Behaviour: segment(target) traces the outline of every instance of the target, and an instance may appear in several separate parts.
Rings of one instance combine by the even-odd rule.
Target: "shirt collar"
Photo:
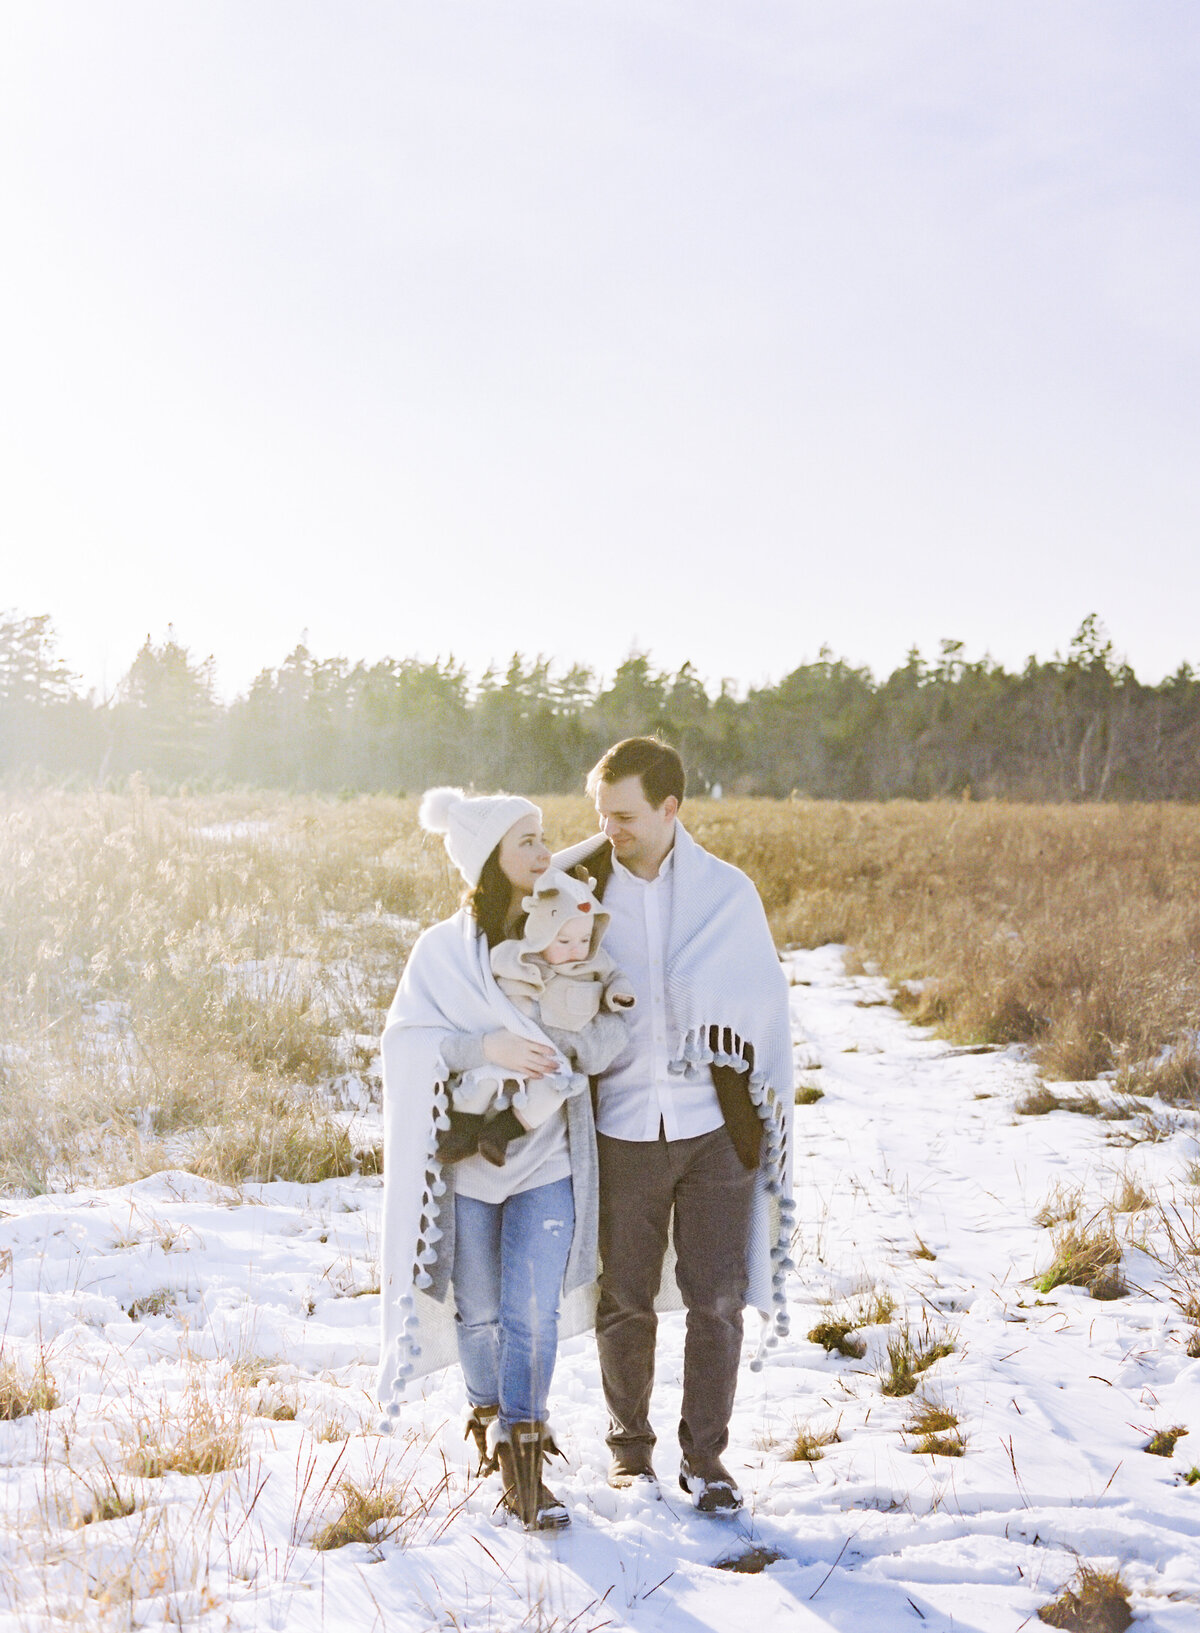
[[[614,850],[612,854],[613,870],[624,879],[642,886],[651,885],[672,875],[675,855],[674,835],[672,846],[660,864],[659,870],[653,879],[645,879],[635,874],[619,861]]]

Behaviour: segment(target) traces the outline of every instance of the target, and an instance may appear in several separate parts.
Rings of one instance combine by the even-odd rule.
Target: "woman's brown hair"
[[[477,884],[466,893],[463,903],[473,915],[484,934],[490,950],[511,934],[520,935],[523,919],[519,919],[511,931],[506,927],[513,896],[513,885],[501,869],[498,844],[484,862]]]

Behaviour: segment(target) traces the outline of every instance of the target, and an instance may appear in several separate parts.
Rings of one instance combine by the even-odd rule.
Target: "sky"
[[[1062,649],[1090,611],[1145,680],[1200,660],[1200,74],[1200,8],[1182,0],[669,0],[203,0],[5,0],[0,28],[0,609],[52,616],[62,655],[87,685],[109,694],[147,636],[214,657],[220,690],[232,696],[303,640],[318,656],[454,658],[475,674],[518,651],[610,672],[633,651],[745,687],[776,680],[826,647],[880,673],[949,637],[1011,665]]]

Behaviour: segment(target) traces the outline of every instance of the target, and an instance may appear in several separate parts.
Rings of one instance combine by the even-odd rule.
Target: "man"
[[[792,1214],[788,1138],[793,1097],[787,989],[757,892],[747,876],[701,848],[677,820],[686,780],[678,753],[655,739],[631,738],[610,748],[587,778],[604,836],[558,858],[566,865],[583,859],[611,916],[606,945],[637,993],[628,1046],[598,1081],[596,1106],[600,1169],[600,1295],[595,1329],[609,1414],[610,1485],[657,1484],[652,1459],[656,1438],[649,1419],[657,1320],[654,1312],[670,1235],[674,1238],[676,1284],[686,1309],[680,1483],[703,1512],[730,1513],[741,1507],[741,1494],[723,1462],[741,1352],[743,1304],[781,1305]],[[777,1327],[785,1331],[786,1316],[777,1308]]]

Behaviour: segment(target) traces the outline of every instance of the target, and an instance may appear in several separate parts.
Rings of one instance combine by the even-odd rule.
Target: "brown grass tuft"
[[[311,1546],[320,1551],[332,1550],[353,1543],[376,1543],[396,1535],[407,1521],[424,1510],[421,1500],[410,1496],[409,1486],[388,1485],[380,1475],[364,1486],[349,1478],[341,1480],[337,1488],[342,1504],[341,1512],[316,1531]]]
[[[836,1352],[847,1358],[862,1359],[866,1353],[866,1341],[852,1336],[853,1330],[857,1323],[847,1319],[817,1323],[808,1333],[808,1340],[823,1347],[829,1353]]]
[[[822,1459],[826,1447],[840,1442],[840,1436],[836,1428],[817,1430],[808,1425],[798,1427],[784,1454],[783,1460],[794,1462],[814,1462]]]
[[[1131,1625],[1133,1618],[1129,1605],[1130,1591],[1117,1572],[1104,1571],[1081,1563],[1072,1589],[1069,1585],[1055,1601],[1038,1609],[1038,1618],[1047,1625],[1075,1633],[1122,1633]]]
[[[1155,1456],[1167,1457],[1171,1456],[1179,1439],[1187,1435],[1187,1427],[1180,1425],[1176,1425],[1169,1428],[1156,1431],[1144,1447],[1145,1452]]]
[[[131,1491],[121,1487],[109,1469],[105,1467],[101,1478],[87,1484],[85,1499],[76,1503],[72,1517],[72,1523],[75,1528],[127,1517],[137,1509],[137,1500]]]
[[[311,1108],[285,1101],[266,1113],[209,1132],[188,1166],[200,1176],[226,1185],[281,1180],[310,1184],[355,1173],[358,1166],[348,1133],[343,1125]]]
[[[1124,1117],[1124,1109],[1102,1100],[1092,1092],[1062,1095],[1051,1089],[1044,1083],[1039,1083],[1035,1088],[1027,1092],[1016,1104],[1014,1108],[1019,1115],[1028,1116],[1046,1115],[1059,1110],[1077,1114],[1105,1118]]]
[[[1109,1227],[1072,1225],[1056,1234],[1054,1241],[1054,1259],[1052,1265],[1034,1284],[1043,1294],[1061,1285],[1084,1287],[1094,1298],[1108,1300],[1122,1296],[1128,1291],[1115,1268],[1121,1259],[1120,1247]]]
[[[156,1420],[144,1420],[136,1426],[138,1446],[124,1460],[128,1473],[153,1480],[171,1472],[189,1475],[211,1475],[237,1466],[242,1460],[248,1407],[244,1393],[236,1388],[223,1397],[209,1394],[197,1378],[188,1385],[180,1410],[169,1414],[164,1410]]]
[[[947,1337],[936,1338],[926,1326],[918,1333],[906,1325],[887,1344],[888,1368],[881,1381],[881,1391],[885,1396],[902,1397],[912,1394],[916,1390],[918,1378],[939,1360],[953,1353],[956,1345]]]
[[[944,1406],[928,1400],[914,1402],[910,1417],[904,1428],[905,1434],[917,1437],[911,1452],[917,1455],[960,1457],[966,1453],[966,1438],[958,1429],[959,1420],[956,1413]]]
[[[1176,1048],[1169,1049],[1153,1061],[1126,1067],[1119,1076],[1118,1085],[1124,1093],[1141,1096],[1157,1096],[1168,1105],[1200,1108],[1200,1050],[1192,1043]]]
[[[62,1402],[54,1379],[47,1370],[43,1357],[32,1371],[25,1371],[14,1362],[0,1357],[0,1421],[11,1421],[38,1411],[54,1411]]]
[[[1066,1186],[1059,1182],[1053,1188],[1033,1217],[1036,1224],[1045,1228],[1074,1221],[1078,1216],[1082,1206],[1083,1194],[1081,1188]]]
[[[1154,1200],[1138,1180],[1126,1173],[1122,1178],[1114,1195],[1112,1206],[1115,1213],[1131,1213],[1145,1210],[1151,1207]]]

